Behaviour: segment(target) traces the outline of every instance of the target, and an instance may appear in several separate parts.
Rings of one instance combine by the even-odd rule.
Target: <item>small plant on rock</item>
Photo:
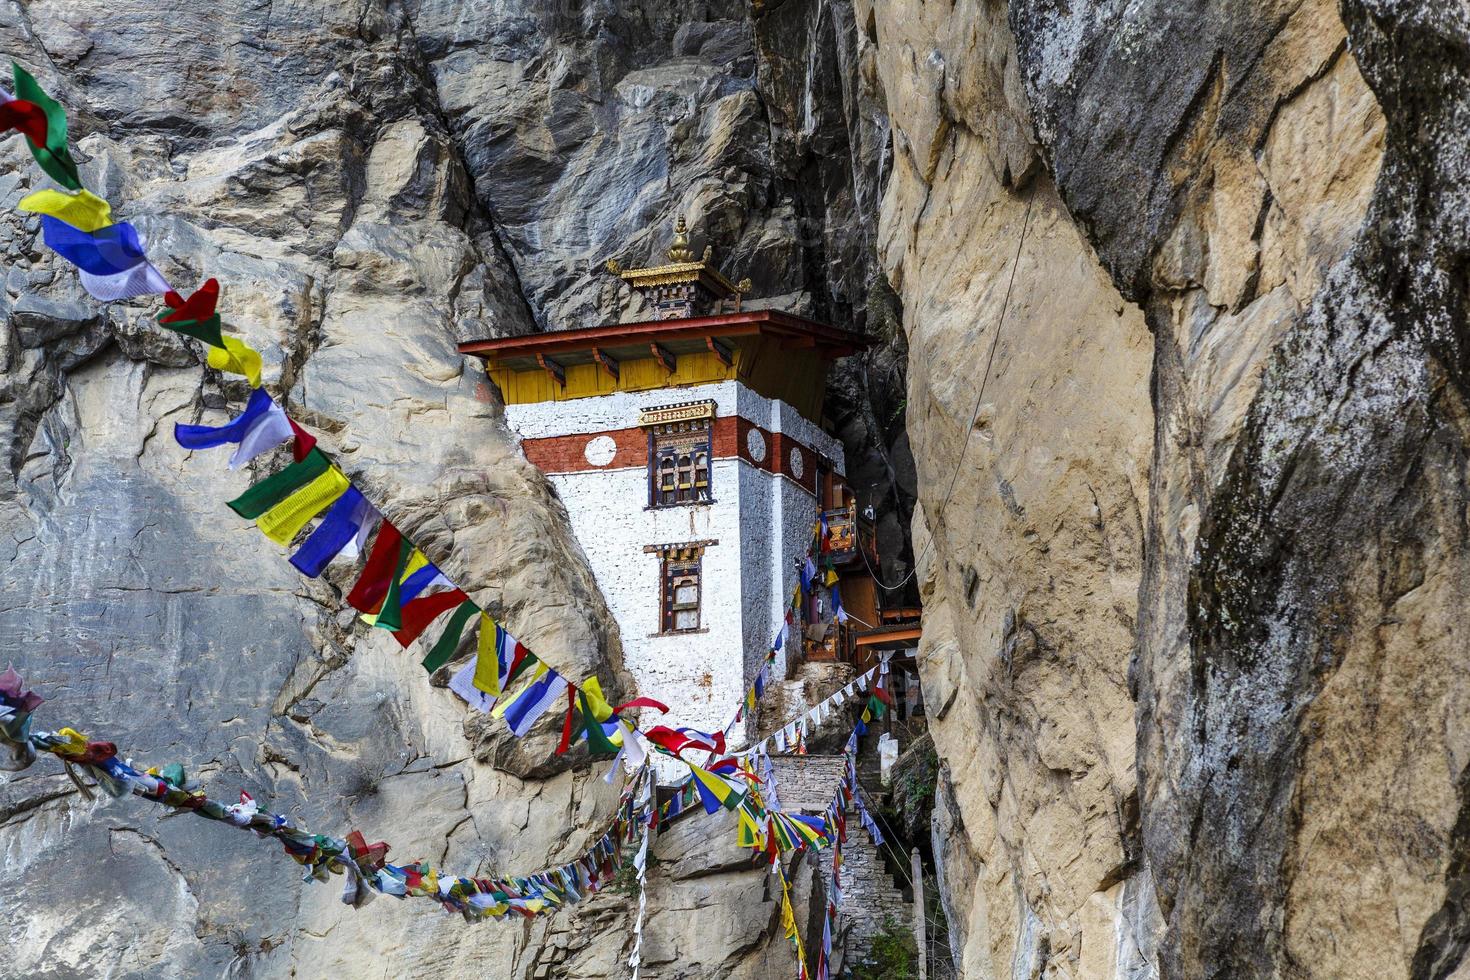
[[[869,954],[862,963],[856,965],[851,973],[852,980],[914,980],[918,975],[917,958],[919,954],[912,931],[906,928],[890,916],[886,916],[881,930],[875,938]]]

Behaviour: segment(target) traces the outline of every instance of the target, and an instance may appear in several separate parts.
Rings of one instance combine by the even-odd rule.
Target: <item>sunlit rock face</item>
[[[951,783],[935,824],[967,975],[1448,976],[1463,961],[1464,755],[1455,606],[1464,558],[1463,201],[1466,24],[1462,11],[1392,3],[1017,4],[875,4],[871,21],[895,137],[896,165],[879,227],[910,339],[909,426],[921,479],[916,538],[926,590],[925,681]],[[956,342],[921,350],[930,323],[975,284],[991,293],[957,323]],[[950,205],[956,187],[990,181],[1004,230],[962,237],[955,224],[984,228],[991,211]],[[1072,278],[1044,266],[1050,214],[1080,240]],[[1068,306],[1068,322],[1030,323],[1038,302]],[[1082,481],[1097,502],[1067,514],[1069,480]],[[1049,329],[1089,355],[1047,357]],[[1108,280],[1089,304],[1084,271]],[[1088,446],[1074,461],[1058,448],[1071,437]],[[1019,492],[1040,474],[1045,494]]]
[[[1127,682],[1143,556],[1152,432],[1148,384],[1152,345],[1141,311],[1119,295],[1041,164],[1003,10],[971,7],[965,15],[920,4],[873,4],[870,39],[894,126],[895,166],[880,219],[882,259],[902,303],[910,359],[908,425],[918,469],[920,515],[914,523],[926,617],[920,663],[931,728],[942,764],[934,832],[957,966],[965,976],[1146,974],[1153,960],[1154,915],[1146,866],[1140,855],[1133,710]]]
[[[920,667],[941,769],[932,832],[956,965],[963,977],[1449,977],[1464,969],[1467,839],[1464,649],[1467,95],[1470,27],[1460,6],[1390,0],[1055,2],[980,0],[640,0],[172,5],[35,1],[0,5],[0,50],[28,65],[69,108],[86,179],[144,231],[160,267],[181,290],[218,275],[228,322],[264,352],[271,389],[473,596],[555,663],[625,685],[618,634],[553,492],[520,454],[478,366],[457,357],[456,340],[639,318],[639,301],[600,271],[657,257],[678,213],[734,280],[749,276],[764,302],[881,337],[877,350],[838,367],[827,407],[861,501],[874,505],[889,584],[913,575],[926,606]],[[310,582],[222,505],[279,460],[240,473],[173,445],[173,422],[219,422],[244,404],[240,382],[202,369],[198,348],[150,325],[146,306],[94,304],[13,207],[40,179],[18,137],[0,143],[5,282],[0,352],[4,653],[52,698],[37,724],[88,726],[142,763],[185,762],[213,794],[247,790],[323,830],[390,838],[401,860],[426,857],[466,871],[526,870],[575,853],[609,814],[614,793],[581,761],[555,762],[549,733],[516,743],[428,681],[413,657],[340,613],[341,572]],[[522,927],[473,927],[389,900],[352,912],[260,841],[187,817],[161,821],[140,802],[87,803],[51,765],[1,784],[4,936],[16,976],[187,975],[621,976],[631,942],[630,903],[610,893],[572,915]],[[644,960],[658,976],[773,976],[792,968],[765,880],[688,826],[667,837],[650,888]]]

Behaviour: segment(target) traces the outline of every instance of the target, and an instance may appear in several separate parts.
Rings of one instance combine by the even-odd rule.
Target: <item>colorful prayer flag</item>
[[[21,199],[17,206],[22,211],[50,216],[84,232],[93,232],[113,224],[110,206],[106,201],[84,189],[74,195],[48,188],[32,193]]]
[[[496,694],[504,691],[519,678],[524,671],[538,662],[528,649],[497,622],[493,631],[494,655],[498,669],[498,690],[486,692]],[[482,655],[486,652],[484,647],[485,637],[482,633],[481,644]]]
[[[385,519],[380,522],[379,529],[368,559],[347,599],[352,607],[364,613],[372,612],[379,607],[397,570],[403,537],[394,524]]]
[[[733,811],[738,807],[743,795],[735,790],[726,780],[696,765],[690,764],[690,768],[703,805],[707,814],[714,814],[722,807]]]
[[[47,123],[44,111],[34,103],[24,100],[13,99],[0,89],[0,133],[7,132],[12,129],[23,134],[33,144],[44,144],[47,131]]]
[[[437,586],[454,588],[449,579],[420,552],[415,550],[405,571],[400,590],[400,601],[405,605]]]
[[[498,697],[502,693],[499,665],[496,655],[496,645],[498,626],[488,614],[482,612],[477,643],[477,654],[474,662],[473,685],[476,689],[492,698]]]
[[[260,516],[256,522],[258,529],[273,541],[283,546],[289,545],[304,526],[343,495],[350,485],[346,477],[334,466],[330,466],[326,471]]]
[[[307,459],[299,463],[293,463],[282,470],[253,485],[227,505],[245,520],[255,520],[295,492],[326,472],[332,466],[326,456],[319,451],[314,451]]]
[[[206,351],[206,361],[209,367],[220,371],[244,376],[252,388],[259,388],[262,381],[263,361],[259,353],[236,337],[229,335],[222,335],[221,340],[223,346],[218,348],[212,347]]]
[[[451,677],[449,687],[472,707],[483,713],[489,713],[494,707],[495,699],[476,687],[473,680],[478,660],[466,664]]]
[[[302,574],[312,578],[318,577],[330,562],[355,541],[375,512],[372,507],[355,487],[349,485],[327,512],[321,522],[291,558],[291,562]]]
[[[43,134],[33,119],[27,118],[27,128],[22,130],[26,135],[33,157],[46,174],[59,184],[71,190],[82,190],[77,167],[70,154],[68,147],[66,114],[59,103],[49,97],[30,74],[13,62],[13,73],[16,99],[35,106],[45,119],[45,128]]]
[[[543,663],[538,663],[532,679],[513,697],[502,700],[495,710],[496,716],[503,717],[515,737],[524,737],[537,720],[559,699],[566,690],[568,682],[560,675]]]
[[[165,327],[199,340],[208,346],[207,363],[211,368],[245,376],[252,387],[259,388],[261,380],[262,359],[259,353],[238,338],[221,334],[221,317],[216,311],[219,292],[218,280],[211,278],[186,300],[171,290],[165,294],[166,310],[158,316],[158,322]]]
[[[294,420],[288,420],[296,441],[293,446],[293,454],[296,461],[302,460],[317,443],[316,437],[305,430]]]
[[[396,632],[402,629],[404,625],[401,597],[401,585],[406,565],[415,549],[407,539],[401,539],[399,547],[399,552],[393,567],[382,602],[371,617],[371,623],[373,627]]]
[[[43,238],[48,247],[77,267],[82,285],[94,298],[107,302],[166,292],[169,288],[161,273],[148,262],[142,240],[133,226],[125,222],[111,225],[92,232],[84,232],[48,215],[42,215]]]
[[[227,464],[233,470],[249,462],[257,456],[276,447],[290,437],[290,424],[285,414],[263,389],[255,388],[244,411],[226,424],[219,426],[190,425],[179,423],[175,425],[175,439],[182,447],[189,450],[208,449],[231,443],[239,445]]]
[[[417,639],[438,616],[464,602],[468,598],[461,590],[455,589],[436,593],[403,603],[400,608],[399,626],[394,631],[394,639],[404,648]],[[384,615],[380,612],[378,620],[374,625],[381,625]]]
[[[425,670],[432,672],[448,663],[458,646],[469,620],[481,610],[471,601],[465,598],[455,610],[439,640],[429,652],[422,663]]]
[[[670,729],[664,726],[654,726],[644,733],[648,740],[677,756],[688,750],[706,751],[722,755],[726,752],[724,732],[710,734],[687,728]]]
[[[578,693],[583,725],[583,730],[591,751],[601,753],[610,753],[617,750],[618,745],[610,739],[604,725],[612,725],[614,737],[621,741],[621,733],[618,732],[613,712],[601,695],[600,683],[596,677],[586,679]]]

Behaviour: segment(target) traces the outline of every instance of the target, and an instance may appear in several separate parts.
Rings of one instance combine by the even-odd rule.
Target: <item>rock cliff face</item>
[[[1464,757],[1455,608],[1464,556],[1463,302],[1465,204],[1453,189],[1462,173],[1466,11],[1387,3],[1010,4],[874,5],[877,46],[896,138],[896,165],[882,217],[885,264],[903,296],[911,352],[909,426],[920,473],[919,541],[926,595],[925,681],[949,778],[936,825],[968,975],[1450,976],[1464,954]],[[977,183],[994,206],[954,206]],[[972,289],[984,304],[948,316],[956,298]],[[1048,240],[1065,242],[1063,275]]]
[[[619,639],[556,499],[504,427],[494,394],[454,341],[637,316],[636,300],[597,272],[605,259],[647,260],[677,213],[770,303],[881,335],[880,349],[840,367],[829,403],[860,497],[878,512],[887,583],[915,575],[926,607],[921,670],[941,772],[933,833],[956,962],[965,977],[1453,976],[1470,944],[1470,815],[1464,673],[1467,230],[1470,16],[1463,4],[1308,0],[1009,0],[637,0],[173,5],[10,0],[0,6],[0,51],[24,61],[70,108],[87,178],[145,231],[166,274],[182,287],[219,275],[230,322],[265,352],[273,388],[474,596],[555,661],[619,681]],[[241,786],[314,824],[343,820],[452,867],[519,870],[574,853],[608,811],[612,793],[585,768],[552,765],[544,737],[521,744],[472,719],[393,645],[352,630],[328,582],[304,581],[222,506],[252,478],[172,444],[172,422],[221,419],[244,401],[240,384],[201,370],[198,350],[149,326],[145,307],[93,304],[12,207],[40,178],[14,137],[0,144],[5,289],[0,295],[4,653],[55,699],[40,724],[89,724],[147,762],[185,761],[214,792]],[[621,976],[628,908],[607,895],[567,919],[473,929],[382,900],[352,913],[245,834],[79,799],[64,777],[43,766],[0,785],[5,976],[204,975]],[[765,885],[689,825],[662,841],[643,951],[656,976],[768,976],[789,968],[776,921],[721,910],[763,900]]]
[[[604,258],[651,256],[676,212],[687,214],[737,278],[747,271],[782,305],[843,320],[860,314],[877,274],[871,250],[834,236],[840,256],[821,257],[827,213],[865,230],[849,170],[863,169],[867,208],[878,193],[875,164],[843,165],[833,137],[811,146],[818,121],[797,109],[811,85],[840,85],[838,66],[772,83],[791,117],[776,134],[759,93],[756,41],[744,3],[599,3],[577,10],[550,1],[519,4],[224,4],[189,12],[154,2],[96,5],[5,3],[0,49],[28,65],[69,109],[85,177],[148,235],[154,257],[180,289],[218,275],[227,319],[265,353],[271,390],[337,454],[365,490],[475,597],[554,663],[618,684],[619,638],[548,484],[522,458],[477,364],[457,357],[454,341],[637,314],[598,273]],[[321,830],[389,836],[403,861],[423,856],[456,868],[517,873],[578,853],[608,815],[613,793],[587,769],[554,764],[545,737],[518,742],[467,712],[390,642],[354,631],[336,593],[344,581],[306,582],[222,506],[259,473],[229,473],[212,453],[187,459],[169,435],[174,421],[219,421],[243,404],[244,388],[201,367],[199,351],[151,326],[143,306],[98,307],[48,255],[14,203],[40,181],[18,138],[1,146],[6,276],[0,407],[8,420],[0,523],[13,546],[4,565],[6,653],[53,700],[41,725],[84,724],[147,763],[181,761],[215,794],[241,787]],[[338,907],[328,889],[302,889],[273,848],[195,820],[160,821],[146,807],[84,803],[49,766],[3,783],[6,976],[145,975],[165,970],[190,975],[458,974],[620,976],[631,940],[628,902],[604,902],[562,920],[475,929],[382,900],[357,913]],[[644,959],[710,976],[770,976],[790,958],[762,877],[728,855],[699,853],[694,826],[661,842]],[[848,378],[845,426],[861,433],[889,538],[902,538],[900,500],[887,447],[903,445],[901,416],[874,423],[863,373]],[[869,159],[885,146],[881,133],[860,148]]]
[[[475,373],[464,371],[452,347],[458,334],[531,328],[532,320],[440,114],[407,22],[385,11],[236,9],[186,15],[156,3],[104,8],[7,4],[2,46],[36,68],[76,114],[87,178],[141,225],[168,275],[186,289],[211,274],[223,281],[226,317],[263,350],[283,398],[348,463],[363,486],[459,580],[556,658],[613,678],[618,636],[545,482],[520,456]],[[525,747],[474,721],[391,642],[354,632],[329,584],[306,581],[221,505],[258,474],[228,472],[214,452],[188,459],[171,440],[174,421],[220,421],[244,392],[201,368],[197,351],[149,325],[141,308],[98,308],[38,245],[34,222],[18,219],[12,206],[36,175],[15,139],[6,141],[5,483],[0,519],[11,548],[4,568],[6,652],[54,701],[41,725],[79,724],[150,764],[181,760],[213,793],[228,796],[239,786],[325,831],[346,820],[417,854],[458,866],[504,866],[572,850],[610,802],[610,790],[589,774],[550,770],[546,741]],[[301,891],[279,856],[247,836],[189,819],[162,821],[137,803],[84,804],[49,765],[4,785],[6,976],[143,975],[161,960],[179,975],[321,975],[400,957],[453,971],[477,957],[517,957],[523,938],[378,905],[344,916],[326,894]],[[192,56],[144,40],[180,35]]]

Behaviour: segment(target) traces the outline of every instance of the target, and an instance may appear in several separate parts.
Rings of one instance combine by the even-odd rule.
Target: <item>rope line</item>
[[[1034,191],[1027,201],[1023,225],[1011,267],[1006,289],[995,333],[988,353],[981,384],[966,432],[966,437],[943,501],[936,513],[941,517],[949,502],[959,474],[965,460],[988,382],[993,361],[1010,303],[1017,269],[1028,231],[1035,195]],[[902,588],[916,575],[919,564],[932,547],[933,539],[932,533],[909,574],[896,585],[888,585],[881,580],[864,553],[864,560],[870,572],[881,588],[891,591]]]

